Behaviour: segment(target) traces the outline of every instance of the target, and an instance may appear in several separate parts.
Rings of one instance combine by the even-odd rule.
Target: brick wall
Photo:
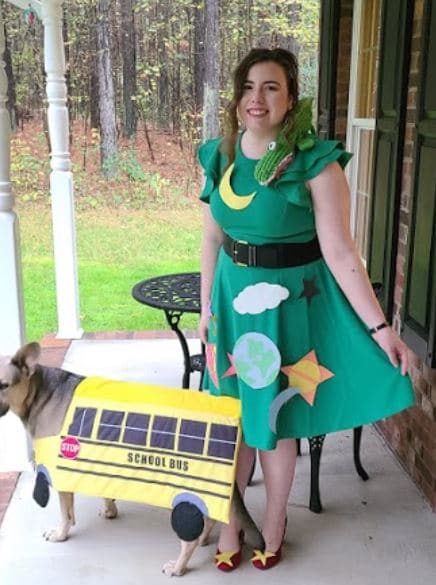
[[[417,406],[393,417],[382,421],[377,425],[392,449],[428,500],[432,508],[436,513],[436,370],[428,369],[417,356],[410,353],[410,371],[417,398]],[[416,106],[421,35],[422,29],[424,0],[416,0],[415,5],[411,60],[408,92],[404,155],[402,169],[401,201],[398,251],[394,301],[394,314],[393,325],[398,332],[401,327],[401,312],[404,288],[405,259],[407,254],[408,234],[411,218],[411,211],[413,160],[413,151],[415,136]],[[343,140],[345,136],[346,120],[346,106],[348,98],[349,62],[351,51],[351,35],[352,1],[344,0],[341,4],[341,25],[338,68],[337,98],[338,102],[336,126],[337,135]]]
[[[352,18],[353,20],[353,0],[343,0],[341,3],[341,9],[339,29],[339,51],[337,65],[336,115],[335,126],[335,138],[344,142],[346,137],[349,85],[351,60]],[[342,50],[345,46],[346,50]]]
[[[436,512],[436,370],[428,369],[416,355],[412,354],[410,372],[413,382],[417,399],[416,407],[380,423],[379,427],[403,463],[430,503],[432,509]],[[411,211],[413,159],[413,152],[415,137],[416,110],[418,86],[418,73],[420,62],[420,50],[424,0],[416,0],[415,7],[408,92],[404,156],[403,160],[399,238],[394,303],[394,326],[399,331],[401,324],[401,312],[404,288],[404,272],[408,241],[408,235],[411,218]]]

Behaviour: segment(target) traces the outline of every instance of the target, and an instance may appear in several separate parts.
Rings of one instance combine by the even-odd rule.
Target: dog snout
[[[4,416],[8,411],[9,409],[9,405],[5,402],[0,400],[0,417]]]
[[[4,391],[9,387],[9,383],[3,382],[0,378],[0,417],[6,414],[9,409],[9,405],[7,401],[5,400],[5,396]]]

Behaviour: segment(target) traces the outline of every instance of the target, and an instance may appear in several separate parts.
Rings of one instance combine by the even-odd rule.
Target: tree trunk
[[[291,29],[301,27],[300,20],[301,4],[296,2],[289,7],[289,21]],[[282,38],[282,46],[286,47],[290,51],[298,58],[299,48],[299,44],[297,40],[293,35],[289,35],[286,39]]]
[[[169,99],[170,87],[168,71],[168,60],[163,34],[163,30],[157,40],[157,47],[160,70],[160,74],[158,84],[158,93],[159,99],[157,107],[158,111],[158,122],[160,127],[165,130],[168,130],[170,126],[169,122],[170,118],[169,113]]]
[[[89,61],[89,104],[90,126],[92,128],[100,128],[99,96],[98,75],[98,58],[96,45],[97,45],[96,22],[96,9],[94,6],[90,12],[92,19],[92,23],[89,27],[88,41]]]
[[[203,87],[204,65],[204,24],[205,26],[204,19],[204,5],[202,0],[196,0],[193,10],[194,10],[194,99],[195,111],[199,112],[201,110],[203,103]]]
[[[204,86],[203,109],[203,141],[218,136],[219,132],[219,27],[219,0],[205,0],[205,63]]]
[[[90,128],[100,128],[99,94],[98,73],[98,60],[97,56],[94,51],[91,57],[90,73],[89,84],[89,100]]]
[[[172,129],[174,135],[180,132],[181,124],[181,112],[180,107],[181,97],[180,82],[181,84],[180,67],[180,61],[177,61],[173,67],[172,92],[172,120],[173,118]],[[179,46],[177,46],[177,53],[179,50]]]
[[[11,54],[9,49],[6,25],[2,24],[4,28],[5,49],[4,50],[3,57],[5,65],[5,71],[8,85],[7,88],[7,102],[6,106],[9,112],[10,116],[11,130],[14,131],[17,129],[18,120],[17,119],[16,94],[15,85],[15,79],[13,73]]]
[[[101,143],[100,151],[101,155],[101,168],[103,173],[107,178],[116,175],[117,141],[114,88],[112,74],[112,62],[110,48],[110,33],[109,18],[110,0],[98,0],[97,5],[97,21],[96,28],[97,32],[98,64],[98,77]]]
[[[120,0],[121,20],[121,44],[122,60],[123,82],[123,96],[124,116],[123,133],[125,137],[130,138],[136,133],[137,125],[137,119],[136,104],[134,100],[136,93],[136,39],[135,22],[133,8],[133,0]]]
[[[248,25],[247,38],[247,44],[248,48],[252,48],[253,44],[252,17],[252,0],[247,0],[246,13],[246,17]]]

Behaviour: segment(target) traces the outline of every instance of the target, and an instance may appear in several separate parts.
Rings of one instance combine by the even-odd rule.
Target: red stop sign
[[[66,458],[72,459],[76,458],[79,454],[80,450],[80,443],[77,438],[71,436],[67,436],[61,441],[60,450],[61,455]]]

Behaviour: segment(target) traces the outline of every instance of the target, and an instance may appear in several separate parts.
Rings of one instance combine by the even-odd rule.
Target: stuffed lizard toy
[[[277,139],[269,144],[265,154],[256,165],[254,175],[257,181],[262,185],[268,185],[275,179],[279,177],[288,166],[292,163],[297,149],[302,151],[311,149],[315,145],[316,136],[312,121],[312,106],[313,98],[307,97],[299,100],[294,110],[294,115],[290,118],[291,128],[287,122],[282,128],[277,136]]]

